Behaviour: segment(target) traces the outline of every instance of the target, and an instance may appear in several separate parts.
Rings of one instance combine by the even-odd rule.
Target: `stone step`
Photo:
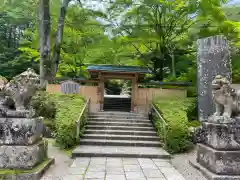
[[[108,102],[104,102],[104,106],[112,106],[110,105],[117,106],[123,106],[121,107],[131,106],[131,101],[124,101],[126,102],[121,101],[123,102],[119,101],[121,102],[116,101],[112,101],[110,102],[106,103]]]
[[[128,108],[126,109],[131,108],[131,104],[123,104],[125,105],[117,104],[110,104],[108,105],[104,105],[103,108]],[[130,112],[130,111],[129,110],[129,112]]]
[[[163,144],[159,142],[161,141],[137,141],[131,140],[133,141],[127,140],[108,140],[92,139],[86,139],[82,138],[80,141],[80,145],[92,145],[109,146],[127,146],[142,147],[140,146],[146,147],[161,147],[162,145]]]
[[[116,146],[98,146],[92,145],[94,146],[88,146],[83,145],[76,147],[76,148],[72,153],[72,158],[81,157],[112,157],[131,158],[150,158],[165,159],[169,159],[171,158],[170,154],[161,148],[155,147],[132,147],[126,146],[128,147]]]
[[[95,117],[93,118],[88,118],[89,123],[90,122],[92,121],[105,122],[124,122],[128,123],[129,122],[144,123],[151,123],[151,121],[147,119],[139,119],[135,118],[137,119],[131,119],[133,118],[129,119],[124,118],[126,119],[116,118],[105,118],[99,117]]]
[[[102,126],[98,125],[87,125],[87,129],[92,129],[107,130],[128,130],[126,131],[130,130],[145,131],[154,131],[154,128],[152,127],[144,127],[130,126],[132,127],[126,126],[108,126],[100,125]]]
[[[106,119],[131,119],[144,120],[148,120],[148,117],[142,117],[138,116],[140,117],[134,116],[129,116],[121,115],[117,116],[113,115],[94,115],[90,114],[89,117],[89,118],[93,118]]]
[[[116,102],[117,103],[105,104],[104,103],[104,107],[131,107],[131,103],[124,103],[124,104]]]
[[[112,108],[113,107],[110,108],[106,107],[102,108],[105,110],[112,111],[127,112],[130,112],[131,110],[130,106],[129,108],[120,108],[116,107]]]
[[[144,123],[128,122],[104,122],[94,121],[90,121],[89,120],[88,125],[101,126],[130,126],[145,127],[153,127],[151,123],[150,122],[148,123]]]
[[[156,132],[154,131],[141,131],[125,130],[107,130],[91,129],[86,129],[85,134],[110,134],[114,135],[112,134],[117,135],[132,135],[147,136],[156,136]]]
[[[106,111],[102,112],[92,113],[89,115],[100,116],[98,115],[113,116],[124,116],[139,117],[147,117],[146,115],[138,113],[126,112],[121,112],[113,111],[107,112],[109,111]]]
[[[97,139],[114,140],[132,140],[149,141],[158,141],[160,140],[158,136],[148,136],[126,135],[120,135],[104,134],[85,134],[83,137],[83,138],[88,139]]]

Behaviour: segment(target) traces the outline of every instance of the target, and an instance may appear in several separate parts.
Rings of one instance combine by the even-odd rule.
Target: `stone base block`
[[[41,141],[37,143],[37,144],[29,146],[5,146],[7,145],[0,146],[0,169],[31,169],[41,162],[45,159],[47,158],[47,144],[43,141]]]
[[[0,118],[0,145],[28,145],[33,144],[40,139],[41,139],[43,128],[43,123],[41,118]]]
[[[211,172],[207,169],[202,166],[198,163],[197,162],[196,160],[190,160],[189,162],[191,166],[192,166],[198,170],[204,175],[206,179],[211,180],[240,180],[240,176],[219,175],[215,174]]]
[[[240,125],[234,124],[224,124],[208,123],[204,122],[203,124],[202,122],[202,135],[204,135],[203,141],[202,143],[212,147],[213,148],[219,150],[225,150],[229,151],[240,150]]]
[[[2,177],[2,180],[34,180],[40,180],[44,173],[49,169],[52,164],[54,164],[54,159],[49,159],[40,164],[38,166],[31,170],[25,171],[25,172],[20,170],[16,173],[10,174],[9,172],[5,174],[0,174],[0,180]],[[0,171],[1,173],[1,169]]]
[[[240,177],[240,151],[222,151],[216,150],[212,148],[202,144],[198,144],[197,158],[197,162],[201,165],[206,168],[213,173],[220,175],[239,175]]]

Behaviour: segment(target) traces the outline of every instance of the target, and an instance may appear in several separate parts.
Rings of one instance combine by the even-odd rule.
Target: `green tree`
[[[224,34],[230,37],[235,26],[225,16],[221,8],[222,4],[227,2],[225,1],[215,0],[187,1],[189,0],[166,1],[151,0],[127,1],[118,0],[108,10],[109,17],[108,18],[116,35],[125,37],[126,41],[134,47],[136,52],[142,60],[142,64],[151,69],[155,76],[154,79],[158,80],[162,80],[165,75],[167,75],[165,70],[170,68],[173,78],[177,75],[176,65],[184,58],[196,51],[195,42],[198,38],[206,37],[211,35]],[[185,62],[185,64],[191,64],[191,62]]]
[[[1,65],[0,68],[1,75],[9,79],[27,69],[25,67],[34,67],[36,66],[32,63],[32,59],[25,58],[24,56],[21,56],[22,52],[18,49],[21,45],[20,40],[23,34],[23,31],[32,26],[33,19],[31,18],[34,13],[35,9],[30,6],[36,4],[34,0],[27,0],[23,2],[16,0],[10,1],[5,1],[1,4],[0,9],[0,25],[1,23],[0,30],[0,61]]]

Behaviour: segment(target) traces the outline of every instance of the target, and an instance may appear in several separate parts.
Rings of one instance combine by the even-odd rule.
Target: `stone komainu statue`
[[[216,106],[216,110],[211,120],[221,123],[229,123],[233,122],[234,118],[234,117],[239,116],[240,112],[240,91],[236,90],[237,89],[232,88],[230,82],[225,78],[218,74],[212,82],[212,90],[213,100]]]
[[[2,91],[4,87],[7,83],[8,82],[6,78],[2,76],[0,76],[0,93]]]
[[[39,87],[40,81],[39,75],[36,74],[33,70],[29,68],[24,72],[16,76],[3,87],[3,90],[5,98],[2,103],[2,105],[6,106],[8,108],[12,108],[18,110],[16,111],[26,110],[30,102],[31,97],[34,95]]]

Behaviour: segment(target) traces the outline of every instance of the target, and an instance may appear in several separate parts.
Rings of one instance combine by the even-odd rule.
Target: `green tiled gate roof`
[[[128,72],[141,73],[148,74],[150,73],[149,69],[137,66],[124,66],[118,65],[120,66],[116,65],[91,65],[87,67],[87,70],[91,71],[95,70],[97,71],[101,71],[118,72]]]

